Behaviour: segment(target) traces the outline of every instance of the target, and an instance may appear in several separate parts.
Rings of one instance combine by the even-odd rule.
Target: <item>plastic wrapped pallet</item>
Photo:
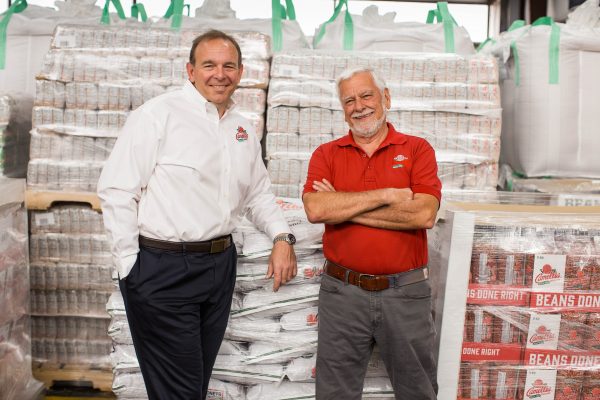
[[[14,93],[10,95],[0,95],[0,177],[21,178],[25,178],[29,156],[29,150],[31,122],[29,118],[29,112],[32,106],[32,98],[26,95]]]
[[[27,214],[23,205],[24,195],[24,180],[0,178],[0,257],[0,308],[2,312],[0,316],[0,391],[3,399],[12,400],[35,398],[40,394],[44,387],[32,377],[31,342],[31,320],[29,316],[29,278],[27,224]]]
[[[110,321],[106,312],[106,303],[113,289],[112,278],[112,262],[101,214],[86,206],[73,205],[54,206],[47,210],[31,212],[30,258],[31,272],[32,352],[35,360],[45,369],[55,364],[78,364],[108,368],[111,342],[107,332]]]
[[[13,1],[7,13],[3,15],[5,22],[6,41],[0,45],[4,47],[5,58],[2,62],[5,68],[0,69],[0,86],[5,91],[24,93],[31,97],[35,95],[35,76],[43,65],[44,56],[49,49],[53,31],[59,23],[67,23],[91,26],[99,26],[102,12],[94,0],[62,1],[53,2],[57,8],[41,7],[34,5],[28,5],[24,0]]]
[[[434,292],[435,319],[439,329],[438,379],[440,387],[439,399],[510,399],[537,398],[541,399],[596,398],[599,389],[597,376],[600,299],[600,229],[600,209],[596,207],[568,207],[517,205],[464,204],[456,203],[445,212],[445,218],[433,229],[430,249]]]
[[[518,172],[530,177],[600,178],[600,162],[594,150],[600,145],[597,127],[600,123],[600,116],[597,111],[600,82],[597,72],[600,67],[600,30],[584,20],[571,17],[566,24],[556,23],[545,16],[530,25],[518,27],[502,34],[481,51],[496,54],[503,63],[504,77],[502,84],[502,96],[504,125],[502,132],[502,160]],[[589,7],[584,16],[594,16]],[[598,10],[598,1],[592,7]]]
[[[367,7],[361,15],[353,15],[349,13],[347,0],[342,0],[338,2],[331,19],[322,24],[316,29],[313,41],[313,48],[318,49],[341,50],[391,51],[404,52],[444,52],[468,55],[474,54],[475,50],[472,42],[465,28],[458,26],[448,11],[447,3],[443,2],[438,3],[439,24],[410,22],[393,22],[396,13],[390,13],[380,16],[376,6]]]
[[[59,25],[54,33],[51,50],[46,54],[43,67],[37,76],[35,101],[33,109],[28,184],[32,189],[47,190],[87,191],[94,192],[103,164],[113,147],[119,132],[131,111],[157,95],[180,88],[187,79],[186,64],[193,39],[206,29],[176,31],[169,28],[151,28],[143,25],[88,27],[69,25]],[[244,71],[240,85],[233,98],[240,110],[250,121],[260,139],[264,129],[264,117],[269,71],[270,46],[268,37],[256,32],[231,32],[242,48]]]
[[[387,119],[401,132],[425,138],[435,149],[438,162],[438,173],[445,188],[496,190],[500,149],[501,114],[497,64],[493,57],[461,56],[454,54],[417,53],[296,51],[276,54],[273,59],[268,99],[266,154],[269,161],[268,168],[275,190],[280,196],[300,197],[311,153],[321,144],[347,134],[348,128],[336,91],[335,78],[345,69],[364,66],[373,68],[386,80],[392,99]]]

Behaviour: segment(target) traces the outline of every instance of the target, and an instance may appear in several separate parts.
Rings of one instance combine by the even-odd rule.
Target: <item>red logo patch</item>
[[[249,137],[247,132],[243,127],[239,126],[238,126],[236,134],[236,140],[240,142],[245,141],[249,138],[247,137]]]

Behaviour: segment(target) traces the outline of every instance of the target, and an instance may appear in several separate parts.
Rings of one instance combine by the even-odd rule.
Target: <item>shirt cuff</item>
[[[117,267],[117,271],[120,279],[125,279],[129,274],[136,262],[139,253],[135,253],[137,254],[132,254],[127,256],[121,257],[115,259],[115,264]]]
[[[277,235],[283,233],[293,233],[289,226],[286,222],[277,222],[279,223],[274,223],[270,225],[267,228],[267,235],[271,238],[269,239],[274,240]]]

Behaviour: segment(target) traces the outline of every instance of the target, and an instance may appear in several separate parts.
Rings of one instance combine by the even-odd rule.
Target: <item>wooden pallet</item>
[[[101,211],[100,200],[95,192],[90,192],[59,191],[51,190],[34,190],[28,189],[25,193],[25,203],[28,210],[47,210],[52,206],[61,203],[84,203],[90,205],[95,211]]]
[[[105,367],[94,368],[88,364],[64,364],[34,363],[32,367],[33,376],[44,384],[47,389],[57,385],[65,387],[71,385],[75,388],[89,387],[91,389],[97,389],[103,392],[111,392],[113,376],[112,370]]]

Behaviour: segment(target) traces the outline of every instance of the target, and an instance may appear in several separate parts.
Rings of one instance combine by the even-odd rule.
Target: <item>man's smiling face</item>
[[[370,137],[376,134],[382,127],[385,123],[387,110],[390,106],[390,98],[387,89],[381,91],[374,82],[372,75],[368,72],[360,72],[340,82],[339,90],[340,100],[344,110],[345,119],[353,133],[359,136],[366,137]]]
[[[187,63],[187,68],[188,76],[190,80],[206,100],[213,103],[221,110],[225,109],[231,96],[239,83],[243,72],[243,67],[240,63],[237,51],[234,45],[230,41],[223,39],[213,39],[205,41],[199,43],[195,50],[195,64]]]

